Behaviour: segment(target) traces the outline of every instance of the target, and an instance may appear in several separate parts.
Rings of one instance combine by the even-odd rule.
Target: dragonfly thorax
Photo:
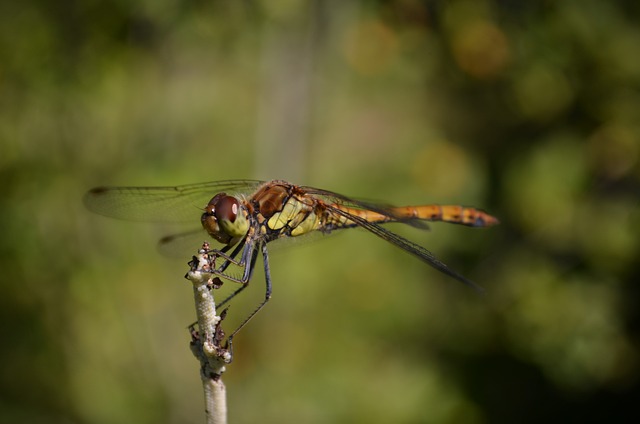
[[[211,199],[205,208],[204,212],[201,217],[202,226],[213,238],[221,243],[228,245],[234,245],[246,234],[249,228],[249,223],[247,219],[247,211],[235,197],[226,195],[226,193],[219,193]]]

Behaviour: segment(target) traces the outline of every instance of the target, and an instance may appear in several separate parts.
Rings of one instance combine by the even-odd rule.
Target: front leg
[[[233,351],[232,342],[234,337],[267,303],[271,299],[272,291],[272,286],[268,254],[266,243],[262,243],[260,247],[263,255],[265,278],[266,285],[265,298],[249,316],[231,333],[227,340],[227,347],[231,355]],[[254,262],[259,249],[255,249],[254,258],[252,262]],[[235,292],[238,292],[247,286],[245,285]]]
[[[224,272],[228,267],[232,263],[238,266],[243,267],[245,262],[243,262],[244,256],[238,261],[235,259],[239,253],[244,247],[246,243],[246,238],[240,241],[231,254],[227,255],[227,251],[232,247],[230,246],[225,246],[221,249],[211,249],[208,253],[213,256],[213,262],[218,256],[226,260],[216,271]]]
[[[246,288],[250,282],[257,259],[258,255],[258,249],[254,242],[250,240],[244,247],[242,257],[238,263],[243,264],[243,274],[241,278],[237,278],[224,273],[218,269],[213,271],[213,275],[218,275],[222,277],[241,284],[239,288],[232,293],[225,299],[216,306],[221,307]]]

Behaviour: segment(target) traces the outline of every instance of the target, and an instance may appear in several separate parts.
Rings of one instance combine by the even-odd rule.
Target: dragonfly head
[[[219,193],[211,199],[205,208],[204,212],[201,217],[201,221],[204,228],[212,237],[221,243],[228,245],[233,245],[239,241],[241,237],[245,236],[249,228],[249,223],[247,219],[247,211],[235,197],[226,195],[226,193]]]

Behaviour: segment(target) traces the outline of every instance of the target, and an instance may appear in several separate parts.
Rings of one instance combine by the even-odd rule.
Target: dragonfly
[[[498,219],[477,208],[454,205],[439,205],[433,204],[397,207],[355,199],[330,191],[307,186],[297,185],[281,180],[262,181],[246,180],[228,180],[186,185],[158,187],[99,187],[89,190],[84,197],[84,203],[89,210],[102,215],[127,220],[153,222],[183,222],[200,218],[201,225],[208,235],[223,246],[208,253],[225,261],[221,265],[211,270],[213,274],[241,285],[216,307],[222,306],[249,286],[259,255],[262,255],[266,286],[265,297],[252,313],[230,334],[229,342],[271,299],[272,287],[267,244],[285,238],[295,238],[318,232],[326,234],[339,230],[354,228],[362,228],[396,246],[450,277],[481,292],[482,288],[449,267],[428,250],[382,226],[389,223],[402,223],[419,228],[428,228],[426,222],[438,221],[479,228],[499,224]],[[239,276],[226,271],[232,264],[239,268]],[[173,242],[177,237],[169,237],[161,240],[161,244]]]

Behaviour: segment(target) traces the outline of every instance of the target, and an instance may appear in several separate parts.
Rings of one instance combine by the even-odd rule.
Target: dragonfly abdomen
[[[497,224],[498,220],[494,217],[481,210],[475,208],[456,205],[425,205],[415,206],[393,207],[388,209],[389,213],[388,215],[368,210],[349,208],[339,205],[334,206],[344,211],[364,219],[369,222],[379,224],[391,222],[402,222],[415,220],[434,221],[432,222],[440,221],[474,227],[487,227]],[[343,217],[342,226],[347,227],[355,224]]]
[[[456,205],[423,205],[421,206],[411,206],[398,208],[394,208],[394,212],[397,211],[400,216],[408,215],[412,218],[430,221],[439,221],[452,223],[474,227],[486,227],[496,225],[499,221],[494,217],[481,210],[471,207],[467,207]]]

